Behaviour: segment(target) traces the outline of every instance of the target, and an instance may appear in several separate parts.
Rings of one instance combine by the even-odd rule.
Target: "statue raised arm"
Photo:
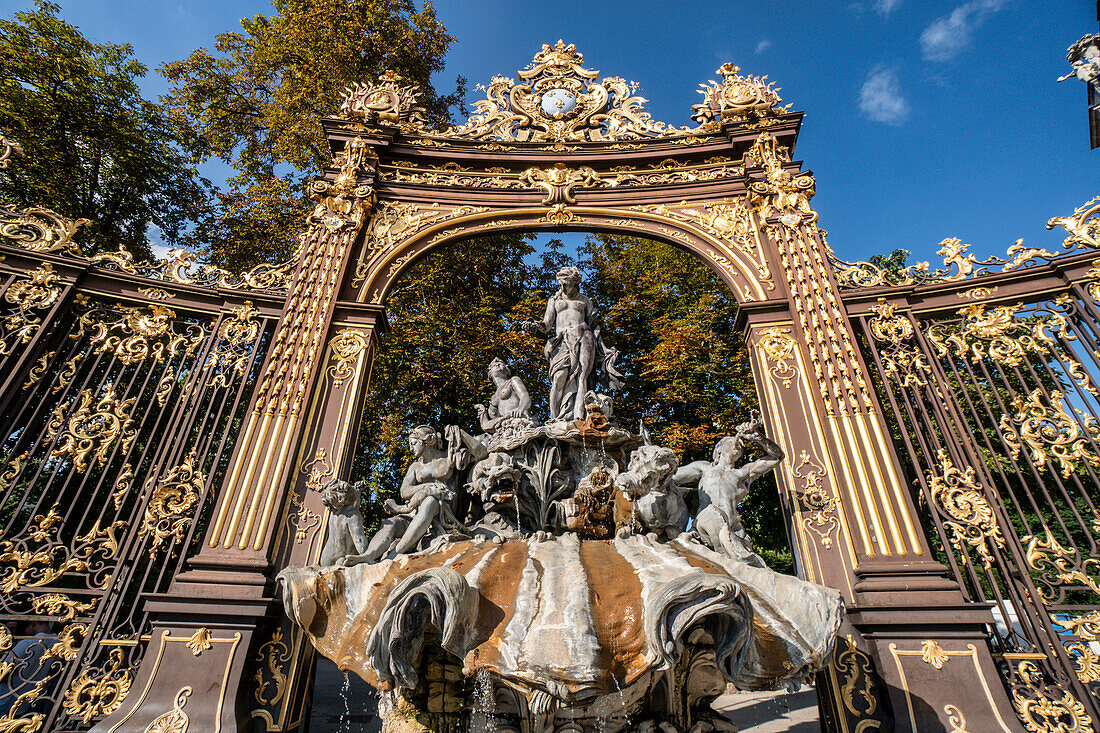
[[[721,438],[715,446],[712,462],[698,461],[686,465],[677,470],[673,480],[680,486],[697,485],[699,496],[699,510],[695,519],[694,530],[707,545],[738,560],[761,566],[764,562],[752,551],[751,542],[741,523],[737,506],[745,497],[754,481],[777,467],[785,457],[782,449],[765,435],[759,413],[754,412],[750,420],[737,427],[734,435]],[[753,443],[763,450],[764,456],[739,467],[735,466],[743,455],[747,443]]]
[[[579,290],[582,275],[576,267],[564,267],[555,276],[561,287],[548,301],[543,320],[525,322],[522,327],[529,332],[548,334],[548,339],[544,351],[549,361],[550,399],[550,415],[552,419],[577,420],[585,418],[584,394],[597,386],[594,377],[594,367],[599,364],[607,387],[614,388],[621,386],[622,375],[614,368],[618,352],[605,346],[600,337],[599,321],[594,303]]]

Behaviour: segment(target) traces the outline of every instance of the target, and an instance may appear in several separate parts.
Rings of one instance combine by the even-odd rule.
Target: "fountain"
[[[402,503],[386,502],[392,515],[369,540],[357,509],[360,488],[334,479],[322,495],[330,513],[321,566],[288,567],[279,574],[286,610],[319,652],[381,691],[379,709],[387,732],[493,730],[499,733],[616,733],[627,730],[682,733],[737,730],[709,707],[729,682],[745,690],[776,689],[805,682],[826,663],[844,612],[838,592],[767,569],[740,523],[736,507],[753,481],[781,464],[784,451],[766,436],[758,414],[717,443],[713,459],[680,466],[675,452],[615,425],[610,392],[621,384],[614,350],[603,344],[593,303],[579,291],[580,273],[573,267],[557,273],[561,289],[549,299],[544,320],[523,325],[528,331],[547,335],[551,420],[539,425],[530,416],[531,398],[522,382],[498,359],[488,370],[496,388],[489,406],[477,406],[481,433],[474,435],[456,427],[415,426],[408,434],[414,458],[399,489]],[[737,465],[751,445],[763,456]]]

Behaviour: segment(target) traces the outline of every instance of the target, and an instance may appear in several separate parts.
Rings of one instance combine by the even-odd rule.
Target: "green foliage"
[[[503,356],[531,390],[538,419],[545,419],[548,388],[542,338],[518,331],[519,321],[542,318],[547,297],[558,288],[553,274],[568,261],[555,241],[538,257],[526,237],[500,235],[463,243],[432,254],[412,267],[386,305],[390,328],[375,359],[353,472],[355,478],[366,478],[373,493],[364,510],[377,522],[381,498],[393,492],[410,460],[405,435],[414,424],[457,424],[472,431],[476,424],[474,403],[486,403],[493,390],[485,371],[493,357]],[[582,248],[583,290],[602,312],[604,341],[621,352],[620,365],[628,382],[615,396],[616,422],[634,430],[642,419],[657,441],[675,448],[683,461],[710,458],[715,441],[746,419],[757,403],[743,340],[733,329],[737,303],[727,289],[699,259],[670,246],[634,238],[606,236],[591,237]],[[758,482],[742,506],[743,521],[759,551],[775,569],[790,571],[793,565],[775,482],[769,477]]]
[[[161,107],[142,98],[136,80],[144,76],[147,69],[135,60],[130,45],[95,44],[59,17],[59,5],[40,1],[35,10],[16,13],[12,20],[0,20],[0,128],[20,142],[26,154],[15,158],[0,181],[0,197],[16,207],[45,206],[71,218],[89,218],[93,223],[81,233],[81,244],[87,251],[112,250],[122,244],[138,255],[149,256],[146,233],[152,225],[160,229],[167,243],[177,243],[189,221],[205,214],[207,181],[197,178]]]
[[[160,71],[174,86],[165,99],[172,121],[198,158],[221,158],[238,172],[228,183],[229,191],[221,196],[213,216],[196,230],[195,245],[204,246],[215,262],[250,265],[269,257],[287,256],[309,206],[300,188],[304,177],[319,173],[332,160],[319,120],[336,112],[342,91],[351,83],[374,79],[391,68],[422,89],[421,103],[438,123],[449,119],[448,109],[460,103],[466,87],[460,77],[455,93],[442,97],[434,92],[429,76],[442,69],[452,40],[428,3],[419,11],[412,0],[274,0],[275,14],[243,19],[241,31],[218,34],[213,52],[199,48],[183,60],[165,64]],[[292,203],[297,205],[297,224],[294,219]]]

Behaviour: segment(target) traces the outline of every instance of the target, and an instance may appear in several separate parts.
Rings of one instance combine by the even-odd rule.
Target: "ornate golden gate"
[[[295,261],[238,275],[196,266],[183,251],[157,266],[135,264],[125,251],[84,257],[75,224],[44,210],[0,211],[4,451],[0,613],[5,621],[47,620],[63,625],[58,638],[39,641],[42,663],[33,674],[0,666],[13,691],[0,730],[293,730],[300,724],[312,674],[312,653],[278,609],[271,580],[280,567],[317,560],[326,516],[317,491],[328,477],[345,474],[388,294],[403,272],[434,249],[494,231],[571,230],[624,233],[674,244],[705,260],[737,296],[769,433],[791,453],[778,478],[800,575],[842,590],[850,620],[817,689],[829,730],[1094,730],[1096,599],[1097,354],[1100,330],[1089,260],[1097,248],[1095,206],[1064,222],[1081,254],[1048,262],[1054,253],[1017,247],[1000,274],[945,242],[950,270],[893,272],[835,261],[810,203],[816,183],[791,157],[801,120],[766,83],[726,64],[694,110],[695,128],[674,128],[651,120],[629,83],[584,68],[580,54],[561,43],[543,48],[518,80],[496,77],[468,123],[445,131],[428,129],[416,105],[417,91],[393,74],[349,90],[339,116],[323,122],[334,156],[326,175],[309,186],[316,205]],[[26,640],[0,633],[0,650]]]

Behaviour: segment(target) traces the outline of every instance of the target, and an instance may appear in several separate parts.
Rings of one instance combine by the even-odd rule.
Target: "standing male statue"
[[[560,288],[548,301],[543,320],[523,323],[524,330],[534,333],[544,333],[549,335],[544,351],[549,361],[550,397],[550,419],[582,419],[586,416],[583,395],[596,387],[595,368],[599,363],[602,378],[600,386],[615,389],[622,385],[622,376],[615,368],[614,363],[618,356],[617,350],[606,347],[601,340],[598,315],[592,301],[579,290],[582,275],[576,267],[569,266],[561,269],[556,276]]]

